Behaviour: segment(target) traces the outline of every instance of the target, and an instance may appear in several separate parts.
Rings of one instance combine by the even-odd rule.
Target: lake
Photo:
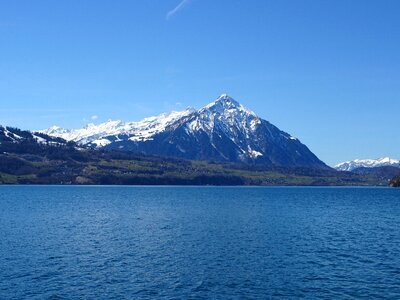
[[[363,298],[400,298],[400,189],[379,188],[233,187],[165,187],[55,186],[0,186],[0,299],[216,299],[315,298],[340,299]]]

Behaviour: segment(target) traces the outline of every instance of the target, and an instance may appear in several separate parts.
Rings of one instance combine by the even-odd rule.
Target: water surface
[[[90,187],[68,186],[0,186],[0,299],[210,299],[235,299],[296,298],[400,298],[400,190],[380,188],[295,188],[221,187]]]

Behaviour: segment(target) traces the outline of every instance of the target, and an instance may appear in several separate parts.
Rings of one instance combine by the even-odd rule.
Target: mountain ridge
[[[373,159],[357,159],[350,161],[342,162],[333,167],[337,170],[342,171],[353,171],[359,168],[374,168],[387,166],[391,166],[400,168],[400,161],[396,159],[394,159],[387,157],[381,157],[383,158]]]

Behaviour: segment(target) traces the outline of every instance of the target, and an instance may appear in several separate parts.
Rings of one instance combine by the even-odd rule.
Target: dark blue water
[[[72,187],[40,186],[0,186],[0,299],[212,299],[310,298],[345,299],[358,298],[400,298],[400,190],[379,188],[293,188],[177,187]]]

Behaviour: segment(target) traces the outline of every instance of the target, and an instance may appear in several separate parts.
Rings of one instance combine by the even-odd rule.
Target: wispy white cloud
[[[98,116],[97,115],[93,115],[88,118],[86,118],[86,117],[82,119],[84,123],[91,122],[89,121],[94,121],[98,119]]]
[[[175,8],[167,12],[166,16],[166,20],[168,20],[178,13],[180,11],[185,7],[188,5],[191,0],[182,0]]]

